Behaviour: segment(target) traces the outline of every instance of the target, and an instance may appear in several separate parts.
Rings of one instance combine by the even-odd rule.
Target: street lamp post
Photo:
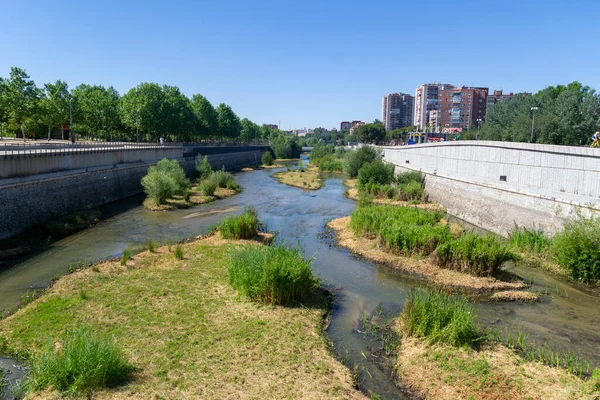
[[[535,138],[534,133],[534,129],[535,113],[538,109],[538,107],[531,107],[532,115],[532,122],[531,137],[530,142],[533,143],[534,143]]]
[[[476,139],[479,140],[480,138],[480,129],[482,120],[480,117],[478,120],[477,118],[478,126],[478,133]]]

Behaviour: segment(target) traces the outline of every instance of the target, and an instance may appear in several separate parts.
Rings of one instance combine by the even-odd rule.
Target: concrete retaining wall
[[[143,192],[140,180],[147,172],[150,162],[125,163],[111,166],[91,168],[36,175],[25,178],[0,180],[0,239],[4,239],[26,231],[34,225],[58,217],[65,216],[77,211],[93,208]],[[215,169],[237,170],[247,166],[254,166],[260,163],[262,153],[258,151],[238,152],[209,155],[209,160]],[[194,170],[196,162],[195,157],[177,158],[185,170],[190,173]]]
[[[426,189],[431,199],[445,206],[450,213],[481,227],[506,236],[516,226],[541,227],[551,234],[561,229],[565,218],[578,212],[587,215],[600,212],[600,152],[595,149],[576,147],[478,141],[465,141],[384,148],[384,160],[395,164],[398,172],[406,170],[420,170],[426,174]]]

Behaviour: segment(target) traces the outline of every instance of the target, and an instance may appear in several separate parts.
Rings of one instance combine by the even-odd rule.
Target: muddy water
[[[258,210],[260,219],[272,230],[279,231],[278,240],[300,245],[305,249],[307,257],[314,256],[314,268],[324,283],[336,292],[336,302],[327,334],[333,343],[334,353],[351,368],[355,368],[363,390],[378,393],[383,398],[409,398],[395,383],[391,375],[390,362],[377,351],[380,345],[377,340],[363,333],[359,321],[363,315],[383,309],[396,316],[400,311],[411,288],[416,282],[413,277],[355,257],[344,250],[332,246],[323,225],[326,220],[347,215],[355,208],[356,203],[343,197],[344,187],[340,178],[329,177],[324,187],[317,191],[309,192],[277,183],[271,176],[275,171],[265,170],[237,174],[237,180],[245,189],[239,195],[207,205],[165,213],[151,213],[139,207],[109,219],[96,226],[58,242],[42,253],[31,257],[9,270],[0,273],[0,311],[10,309],[18,305],[28,288],[42,287],[58,273],[65,272],[66,266],[82,259],[93,260],[121,253],[128,245],[153,241],[162,242],[204,233],[225,215],[250,205]],[[582,355],[600,365],[599,337],[600,327],[600,299],[536,270],[519,267],[515,272],[534,283],[533,290],[547,292],[538,304],[497,304],[481,303],[476,305],[477,318],[485,326],[520,329],[530,334],[530,340]]]

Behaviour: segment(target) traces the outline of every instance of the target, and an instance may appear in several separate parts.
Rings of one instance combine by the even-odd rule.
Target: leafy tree
[[[8,120],[9,112],[6,98],[7,92],[7,81],[0,77],[0,137],[4,136],[4,127]]]
[[[146,132],[150,141],[157,141],[160,135],[165,133],[164,128],[166,125],[163,120],[164,115],[163,111],[165,100],[165,96],[163,90],[158,84],[152,83],[143,83],[129,90],[121,99],[121,105],[120,112],[122,121],[125,126],[132,130],[139,129],[140,132]]]
[[[376,142],[384,139],[386,133],[385,128],[383,124],[378,122],[373,123],[361,125],[357,128],[357,136],[364,142]]]
[[[113,131],[121,126],[121,120],[119,114],[119,110],[120,98],[118,93],[111,85],[108,89],[100,85],[93,85],[81,84],[72,90],[74,121],[85,131],[93,137],[103,135],[105,140],[109,138],[109,131]]]
[[[6,85],[5,94],[5,99],[10,121],[16,126],[20,128],[24,141],[25,139],[25,124],[34,118],[39,97],[39,90],[30,78],[23,69],[16,67],[11,67],[10,77]]]
[[[243,141],[248,141],[256,139],[260,136],[260,127],[256,124],[251,121],[247,118],[244,118],[241,122],[241,135],[240,139]]]
[[[190,100],[184,95],[180,91],[178,87],[164,85],[162,89],[164,94],[164,103],[162,108],[164,125],[163,130],[166,134],[172,134],[179,142],[183,137],[189,141],[193,140],[193,135],[190,134],[197,125],[194,120],[195,115],[191,107]]]
[[[48,140],[51,140],[51,130],[52,128],[60,125],[61,127],[69,121],[69,110],[70,94],[67,83],[58,79],[54,84],[50,83],[45,84],[43,96],[40,101],[41,119],[44,125],[48,127]],[[64,138],[64,130],[63,133],[60,138]]]
[[[242,129],[241,123],[239,118],[227,104],[221,103],[217,108],[218,124],[221,137],[228,138],[235,138],[239,137]]]
[[[191,103],[191,108],[194,114],[196,121],[196,127],[195,129],[199,136],[205,138],[218,136],[219,127],[218,120],[218,116],[217,112],[210,102],[203,96],[198,94],[192,96]]]

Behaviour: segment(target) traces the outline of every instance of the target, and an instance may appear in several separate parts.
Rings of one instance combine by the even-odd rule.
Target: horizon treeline
[[[136,141],[138,132],[141,141],[157,142],[161,136],[167,140],[185,142],[195,142],[208,139],[237,140],[243,141],[267,139],[280,133],[279,129],[273,129],[264,124],[260,126],[246,118],[240,119],[228,104],[222,103],[215,107],[202,94],[195,94],[190,98],[181,93],[179,87],[145,82],[141,83],[121,96],[115,88],[83,83],[71,89],[67,83],[61,80],[38,87],[24,69],[12,67],[8,78],[0,78],[0,129],[3,136],[15,136],[42,139],[51,137],[52,131],[69,125],[72,112],[73,132],[83,137],[100,140],[123,140]]]

